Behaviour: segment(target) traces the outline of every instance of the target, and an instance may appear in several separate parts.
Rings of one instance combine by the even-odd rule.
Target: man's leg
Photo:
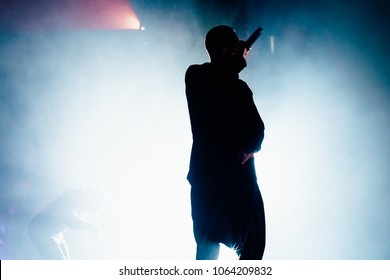
[[[207,241],[205,242],[200,243],[202,244],[197,244],[196,259],[197,260],[217,260],[219,256],[220,248],[220,247],[219,243],[216,243]]]
[[[249,234],[247,241],[246,241],[243,249],[239,252],[237,252],[240,260],[262,260],[264,252],[265,246],[265,232],[263,231],[254,231]]]
[[[67,244],[65,240],[64,241],[58,244],[58,247],[61,252],[62,256],[63,254],[63,259],[65,260],[69,260],[71,259],[70,256],[69,250]]]
[[[50,237],[41,237],[41,239],[37,240],[33,240],[33,242],[39,252],[44,259],[49,260],[60,260],[64,259],[64,257],[62,253],[58,244]]]
[[[245,242],[242,248],[237,252],[240,257],[240,260],[262,260],[264,252],[266,243],[266,232],[265,217],[264,208],[263,204],[262,199],[260,199],[257,208],[257,210],[251,222],[251,225]]]

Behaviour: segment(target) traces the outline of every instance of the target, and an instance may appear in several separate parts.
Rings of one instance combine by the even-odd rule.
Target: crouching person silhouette
[[[58,260],[62,259],[66,260],[70,260],[70,254],[68,246],[64,237],[64,233],[70,229],[77,229],[90,231],[96,234],[100,238],[100,229],[96,224],[88,221],[87,218],[90,216],[95,216],[103,207],[107,200],[105,193],[101,189],[95,188],[84,190],[69,189],[64,191],[62,195],[49,204],[32,219],[29,224],[29,235],[32,242],[42,257],[48,260]]]

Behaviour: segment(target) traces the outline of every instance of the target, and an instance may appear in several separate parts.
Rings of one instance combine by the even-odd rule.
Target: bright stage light
[[[71,0],[63,1],[59,0],[45,1],[36,0],[33,5],[18,5],[18,2],[7,4],[6,8],[15,10],[12,14],[18,15],[10,17],[6,20],[8,29],[26,32],[47,31],[76,30],[102,30],[125,29],[133,29],[138,30],[140,27],[140,20],[128,0]],[[7,17],[7,9],[0,7],[0,17]]]
[[[137,18],[135,14],[127,16],[125,25],[127,28],[125,29],[133,29],[137,30],[141,28],[140,26],[140,22],[138,18]]]

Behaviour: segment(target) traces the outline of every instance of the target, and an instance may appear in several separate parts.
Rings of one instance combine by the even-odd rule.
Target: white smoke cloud
[[[181,5],[176,12],[158,14],[154,9],[144,24],[145,31],[129,31],[46,33],[3,37],[0,53],[3,85],[0,106],[2,155],[1,164],[13,170],[12,183],[1,183],[9,187],[24,179],[32,184],[27,197],[20,198],[20,203],[28,203],[24,213],[19,213],[20,226],[8,226],[22,238],[26,237],[21,231],[27,219],[67,187],[99,186],[105,189],[110,197],[109,203],[99,219],[104,237],[100,244],[86,233],[68,232],[73,258],[86,259],[193,259],[195,247],[192,234],[189,199],[189,186],[185,179],[188,166],[191,138],[188,114],[184,91],[184,73],[189,64],[202,63],[208,59],[203,46],[204,30],[188,8],[183,17]],[[257,156],[259,182],[265,201],[268,230],[268,242],[265,255],[266,259],[374,259],[389,258],[389,243],[387,239],[390,230],[388,198],[389,132],[389,110],[388,89],[371,67],[373,58],[355,57],[363,46],[354,44],[355,37],[340,33],[327,39],[315,36],[316,32],[322,36],[326,33],[306,14],[295,14],[291,18],[281,17],[276,23],[263,16],[265,33],[255,44],[242,76],[254,91],[255,99],[266,125],[266,136],[262,151]],[[9,241],[15,253],[9,258],[36,258],[34,250],[27,239],[21,243]],[[270,49],[270,36],[274,37],[274,54]],[[300,24],[292,24],[292,18],[301,18]],[[287,22],[287,28],[281,28],[280,21]],[[269,13],[268,18],[281,16]]]

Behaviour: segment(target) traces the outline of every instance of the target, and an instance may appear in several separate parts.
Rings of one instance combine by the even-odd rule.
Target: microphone
[[[254,42],[260,37],[261,33],[263,30],[263,28],[262,27],[258,27],[250,36],[246,41],[245,44],[247,49],[250,49]]]

